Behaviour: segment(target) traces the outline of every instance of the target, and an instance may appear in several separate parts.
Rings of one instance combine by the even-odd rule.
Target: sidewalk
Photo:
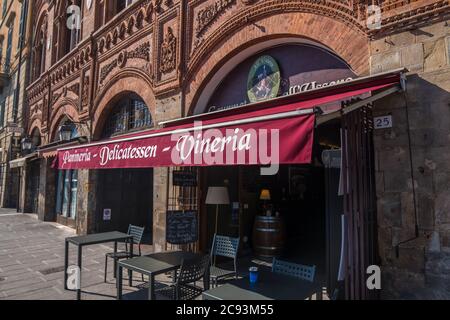
[[[35,300],[39,299],[60,300],[76,299],[76,293],[64,290],[63,282],[64,256],[64,238],[74,235],[74,230],[57,224],[38,221],[35,214],[17,214],[14,209],[0,209],[0,299],[16,299]],[[109,261],[108,283],[104,283],[103,278],[105,253],[112,251],[112,246],[102,245],[87,246],[83,251],[82,284],[82,300],[109,299],[115,299],[116,292],[114,279],[112,273],[112,260]],[[71,246],[69,262],[76,263],[76,248]],[[126,286],[128,281],[124,281],[124,294],[138,289]],[[140,276],[135,274],[136,285],[140,283]]]

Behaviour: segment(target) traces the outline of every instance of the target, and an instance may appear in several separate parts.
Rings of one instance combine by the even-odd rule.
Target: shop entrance
[[[36,160],[29,163],[29,168],[30,172],[28,176],[28,185],[29,183],[28,191],[25,195],[26,199],[25,198],[27,208],[25,208],[26,212],[37,213],[38,211],[39,188],[40,178],[40,160]]]
[[[369,106],[343,117],[323,123],[316,128],[312,160],[309,165],[281,165],[278,174],[271,176],[260,175],[260,166],[235,166],[202,168],[204,190],[211,186],[227,186],[231,204],[219,206],[218,223],[218,234],[235,237],[239,236],[241,240],[241,255],[254,257],[270,263],[274,257],[301,264],[316,266],[316,275],[325,281],[329,295],[344,297],[347,287],[353,287],[364,279],[364,274],[357,270],[363,270],[366,265],[376,260],[375,225],[375,208],[373,183],[372,130],[369,120],[371,112]],[[215,217],[215,206],[204,206],[206,214],[202,216],[208,220],[202,232],[206,233],[204,247],[210,247],[214,233]],[[346,263],[355,274],[344,277]],[[359,210],[364,210],[363,220],[356,221]],[[360,242],[358,248],[350,247],[356,245],[356,241]],[[361,165],[355,166],[359,160]]]
[[[153,215],[153,169],[112,169],[110,170],[99,170],[98,189],[98,204],[96,222],[96,232],[118,231],[127,232],[129,224],[140,226],[144,226],[147,240],[151,242],[151,238]]]

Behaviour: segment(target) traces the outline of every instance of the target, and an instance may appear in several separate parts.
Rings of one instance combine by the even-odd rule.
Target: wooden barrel
[[[283,218],[272,216],[256,216],[253,231],[253,246],[255,254],[262,257],[275,257],[281,255],[284,247],[286,236],[285,226]]]

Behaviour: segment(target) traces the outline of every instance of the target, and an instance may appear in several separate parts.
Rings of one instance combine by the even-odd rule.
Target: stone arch
[[[358,28],[351,28],[349,25],[332,18],[318,14],[303,12],[275,12],[271,15],[263,15],[257,19],[252,19],[253,23],[238,28],[233,32],[223,32],[226,27],[220,28],[222,32],[209,36],[193,55],[188,66],[187,79],[185,86],[186,94],[185,114],[192,114],[201,94],[205,91],[209,83],[213,80],[215,75],[225,76],[230,71],[230,60],[234,66],[247,58],[274,43],[304,42],[311,43],[328,50],[343,59],[357,75],[366,75],[369,71],[369,42],[367,36]],[[207,90],[212,90],[209,86]]]
[[[93,139],[99,139],[105,122],[109,113],[114,105],[115,102],[125,94],[130,93],[134,93],[140,96],[149,109],[152,118],[155,123],[156,117],[156,100],[150,85],[149,79],[146,79],[143,75],[136,72],[125,71],[118,74],[105,85],[94,101],[94,108],[92,128],[93,128]]]
[[[73,101],[69,99],[63,99],[55,109],[56,111],[52,113],[50,124],[51,122],[49,133],[49,141],[53,141],[56,135],[59,126],[62,119],[66,117],[75,122],[79,122],[79,117],[77,107]]]
[[[40,119],[35,119],[28,128],[28,130],[27,135],[30,136],[32,136],[31,135],[35,129],[39,130],[42,136],[41,127],[42,127],[42,123]]]

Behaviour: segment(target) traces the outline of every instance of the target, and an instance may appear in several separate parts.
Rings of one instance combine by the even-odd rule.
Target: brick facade
[[[448,297],[449,291],[439,281],[448,281],[450,238],[447,189],[450,175],[446,161],[449,144],[445,119],[449,116],[450,31],[443,21],[450,11],[449,1],[385,1],[382,6],[382,29],[370,30],[366,27],[367,3],[362,1],[283,1],[243,0],[137,1],[116,15],[111,0],[95,1],[90,9],[84,4],[81,39],[75,48],[66,54],[60,52],[65,39],[57,29],[64,25],[61,1],[33,1],[35,36],[40,29],[45,31],[46,46],[45,65],[27,88],[30,119],[28,133],[37,128],[43,137],[43,145],[53,141],[62,118],[66,117],[80,123],[79,130],[90,140],[99,140],[107,114],[115,101],[126,92],[136,92],[148,106],[154,123],[197,113],[215,87],[234,65],[262,49],[278,43],[312,42],[337,54],[360,76],[405,66],[410,69],[407,96],[399,95],[387,98],[375,105],[375,114],[392,113],[395,123],[394,129],[376,132],[375,139],[377,162],[376,172],[379,219],[379,249],[385,271],[383,294],[387,297],[402,297],[409,295],[416,297]],[[165,169],[154,169],[153,214],[154,248],[164,250],[164,240],[167,180]],[[93,231],[92,216],[95,212],[95,171],[79,174],[79,213],[76,231],[84,233]],[[395,248],[400,242],[414,237],[414,215],[413,184],[420,234],[418,238],[399,246],[399,257],[395,257]],[[409,143],[413,152],[413,183],[409,163]],[[412,292],[405,284],[412,281],[422,290]],[[41,174],[43,181],[53,177],[44,170]],[[40,200],[46,197],[49,185],[42,189]],[[438,245],[429,250],[430,241],[437,238]],[[48,210],[48,206],[40,205],[39,210]],[[408,107],[409,123],[405,114]],[[39,212],[43,218],[47,212]]]

